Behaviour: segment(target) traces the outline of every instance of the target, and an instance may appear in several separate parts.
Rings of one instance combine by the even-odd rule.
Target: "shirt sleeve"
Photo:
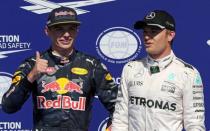
[[[122,72],[121,78],[121,82],[118,90],[118,95],[116,104],[115,109],[114,116],[113,114],[112,128],[111,126],[112,131],[128,131],[129,127],[128,129],[128,93],[126,81],[126,77],[129,77],[127,76],[126,75],[126,70],[125,66]]]
[[[101,102],[110,114],[109,117],[110,117],[109,124],[111,121],[114,110],[114,108],[117,96],[117,92],[118,90],[117,85],[113,80],[111,75],[108,71],[105,65],[101,63],[98,61],[94,70],[93,74],[93,78],[95,85],[96,94]]]
[[[31,69],[31,64],[30,66],[29,61],[25,61],[20,65],[14,74],[12,78],[12,82],[10,87],[8,91],[3,95],[2,102],[2,108],[4,112],[9,113],[13,113],[21,109],[22,106],[29,97],[30,95],[33,84],[28,81],[27,76]]]
[[[186,130],[187,131],[205,131],[205,126],[204,122],[205,118],[205,112],[204,101],[203,86],[202,81],[199,72],[195,69],[194,68],[193,72],[189,72],[185,73],[187,74],[186,83],[183,92],[183,97],[184,119],[184,126]]]

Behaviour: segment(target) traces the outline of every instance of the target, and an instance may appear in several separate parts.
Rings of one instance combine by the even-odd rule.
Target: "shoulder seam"
[[[189,64],[178,58],[175,59],[177,60],[183,64],[186,68],[190,68],[190,69],[194,70],[193,66]]]

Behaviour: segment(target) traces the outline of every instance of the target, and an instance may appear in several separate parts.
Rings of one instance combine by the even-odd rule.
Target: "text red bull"
[[[79,97],[79,101],[74,101],[70,98],[72,97],[66,96],[58,95],[56,100],[45,100],[47,99],[43,96],[37,96],[37,108],[40,109],[47,109],[51,108],[60,109],[60,108],[65,109],[69,109],[76,110],[85,111],[86,99],[85,97]]]

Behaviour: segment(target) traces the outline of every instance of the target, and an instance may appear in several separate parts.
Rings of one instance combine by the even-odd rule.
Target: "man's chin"
[[[56,47],[56,48],[61,51],[64,51],[72,49],[71,48],[71,46],[65,46],[63,45],[61,46],[62,45]]]
[[[147,47],[146,49],[145,47],[146,52],[150,54],[154,53],[153,52],[151,48]]]
[[[63,43],[59,44],[59,47],[62,48],[67,49],[71,47],[73,45],[70,43]]]

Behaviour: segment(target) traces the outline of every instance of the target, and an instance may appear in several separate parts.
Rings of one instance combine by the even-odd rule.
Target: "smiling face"
[[[72,52],[74,44],[74,42],[76,38],[78,31],[78,25],[74,24],[61,24],[59,25],[55,25],[51,27],[46,27],[46,31],[45,29],[47,35],[51,38],[52,42],[52,49],[56,51],[57,52],[62,55],[64,53],[68,53],[68,55],[71,51]]]
[[[171,50],[171,42],[173,39],[175,35],[175,33],[176,32],[165,29],[162,29],[158,27],[152,26],[146,26],[143,30],[144,43],[146,51],[151,57],[155,59],[159,59],[164,57],[170,54]]]

